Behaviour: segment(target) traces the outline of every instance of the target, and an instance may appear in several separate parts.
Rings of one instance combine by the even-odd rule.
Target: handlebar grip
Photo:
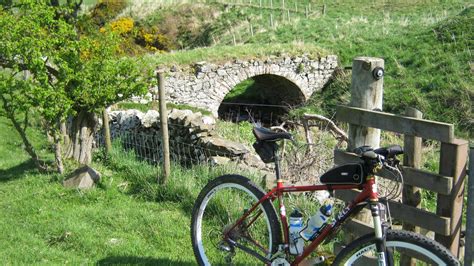
[[[403,154],[403,148],[399,145],[394,145],[387,147],[383,148],[379,148],[374,151],[374,152],[387,158],[392,158],[396,156],[396,155]]]

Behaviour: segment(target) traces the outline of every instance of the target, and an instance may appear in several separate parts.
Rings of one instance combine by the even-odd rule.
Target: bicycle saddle
[[[275,141],[283,139],[293,140],[293,136],[289,133],[285,132],[275,132],[267,128],[261,127],[254,127],[252,131],[254,135],[258,141]]]

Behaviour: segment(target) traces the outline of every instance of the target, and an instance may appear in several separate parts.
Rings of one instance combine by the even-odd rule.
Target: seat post
[[[275,171],[277,182],[279,181],[281,177],[280,166],[280,159],[278,153],[278,145],[275,145],[275,149],[273,151],[273,155],[275,159]]]

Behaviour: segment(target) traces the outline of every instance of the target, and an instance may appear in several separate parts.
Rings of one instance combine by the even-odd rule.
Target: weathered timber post
[[[157,111],[159,109],[158,106],[158,87],[154,87],[151,91],[152,95],[152,100],[151,109]]]
[[[383,97],[383,71],[382,75],[379,79],[374,78],[373,71],[377,69],[383,69],[384,65],[383,59],[366,57],[358,57],[353,60],[352,71],[351,96],[350,106],[371,110],[382,110]],[[369,145],[373,147],[379,147],[380,143],[380,129],[369,128],[350,124],[349,129],[349,143],[348,150],[351,151],[355,148],[365,145]]]
[[[112,148],[111,139],[110,128],[109,123],[109,119],[108,115],[107,108],[104,108],[103,113],[103,124],[104,136],[106,155],[108,156],[110,153]]]
[[[404,135],[404,150],[403,165],[406,166],[416,168],[420,168],[421,160],[422,138],[409,135]],[[419,188],[409,185],[405,184],[403,187],[403,191],[402,198],[404,204],[415,207],[419,208],[421,204],[421,191]],[[422,113],[418,110],[414,108],[408,107],[405,111],[405,116],[412,117],[422,119]],[[401,257],[400,265],[416,265],[415,261],[409,257],[405,256]],[[403,222],[403,229],[408,231],[419,232],[419,227]]]
[[[163,174],[161,179],[159,179],[161,184],[166,184],[168,178],[170,174],[170,156],[169,145],[168,122],[168,118],[166,106],[165,82],[164,73],[164,69],[160,69],[156,72],[158,73],[159,93],[159,108],[161,128],[162,141],[163,163]]]
[[[467,208],[466,217],[466,232],[465,241],[466,245],[465,246],[465,250],[464,265],[473,265],[474,259],[473,261],[474,251],[474,245],[473,240],[474,236],[474,146],[470,147],[469,162],[469,170],[468,177],[469,175],[468,184]]]
[[[351,98],[350,105],[354,107],[362,108],[370,110],[382,110],[383,96],[383,74],[384,60],[379,58],[363,57],[358,57],[353,60],[352,70],[351,93]],[[348,140],[348,151],[351,152],[356,148],[364,145],[368,145],[375,148],[380,146],[380,129],[369,128],[351,124],[349,125]],[[355,218],[365,223],[369,224],[373,223],[370,211],[363,209]],[[382,74],[376,78],[372,73],[378,69],[382,69]],[[348,234],[347,241],[352,241],[357,235]]]
[[[455,139],[450,143],[441,143],[440,162],[439,174],[453,177],[453,187],[450,195],[444,195],[438,194],[437,203],[437,209],[436,213],[441,216],[448,217],[450,218],[450,235],[446,236],[438,234],[435,235],[435,240],[441,243],[451,251],[453,255],[459,257],[459,244],[462,221],[463,191],[464,193],[464,182],[466,171],[468,148],[468,142],[465,140]]]

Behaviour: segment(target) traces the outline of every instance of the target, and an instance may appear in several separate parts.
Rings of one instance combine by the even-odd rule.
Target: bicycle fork
[[[386,239],[386,227],[382,225],[382,220],[380,216],[380,211],[378,201],[374,201],[370,203],[370,207],[373,219],[375,233],[377,258],[379,266],[387,266],[387,259],[385,237]]]

